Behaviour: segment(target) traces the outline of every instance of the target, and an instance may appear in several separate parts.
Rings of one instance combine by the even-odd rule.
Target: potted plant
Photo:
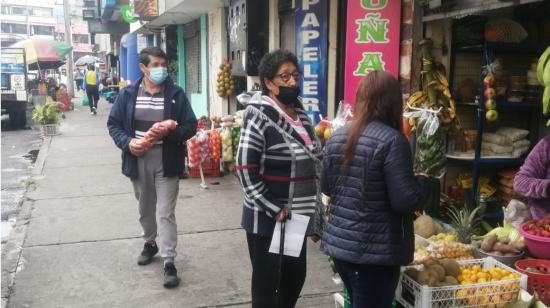
[[[42,126],[43,135],[48,136],[57,135],[57,127],[60,120],[60,103],[56,102],[49,102],[43,105],[36,106],[34,110],[33,109],[32,120],[36,123]]]

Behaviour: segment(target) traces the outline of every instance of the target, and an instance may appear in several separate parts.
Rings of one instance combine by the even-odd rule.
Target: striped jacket
[[[321,235],[320,229],[322,224],[319,182],[320,168],[320,162],[317,156],[320,152],[320,143],[314,132],[309,118],[301,106],[296,108],[297,113],[314,144],[313,150],[309,149],[299,135],[277,110],[262,98],[260,94],[256,94],[249,102],[244,115],[243,124],[237,156],[237,173],[244,191],[242,226],[247,232],[262,236],[271,237],[274,229],[276,214],[283,208],[289,208],[292,213],[310,216],[310,221],[307,231],[308,235],[316,234]]]

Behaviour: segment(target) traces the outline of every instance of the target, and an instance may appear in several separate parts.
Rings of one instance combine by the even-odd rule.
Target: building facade
[[[0,38],[1,46],[4,47],[11,45],[16,42],[34,36],[41,36],[53,38],[55,29],[56,21],[54,17],[55,0],[27,0],[23,1],[11,0],[2,0],[0,7],[1,9],[0,13],[1,25]]]

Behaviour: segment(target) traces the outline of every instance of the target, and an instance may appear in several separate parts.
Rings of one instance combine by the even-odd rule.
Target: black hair
[[[260,81],[263,95],[269,95],[269,90],[265,84],[264,79],[272,80],[275,76],[280,66],[286,62],[293,63],[298,69],[298,60],[296,56],[292,52],[285,50],[279,49],[266,54],[262,58],[258,67]]]
[[[168,61],[167,55],[166,54],[161,48],[157,47],[150,47],[142,49],[139,55],[139,61],[146,66],[150,63],[150,56],[161,58],[167,61]]]

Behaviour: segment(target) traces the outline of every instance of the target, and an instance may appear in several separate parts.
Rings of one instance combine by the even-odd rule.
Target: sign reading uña
[[[327,71],[328,35],[327,25],[328,23],[328,0],[296,0],[295,25],[296,47],[296,53],[299,60],[299,68],[302,73],[300,84],[303,106],[314,123],[320,122],[319,115],[326,116]]]
[[[347,14],[345,75],[344,92],[344,100],[348,103],[354,104],[356,90],[360,81],[369,71],[378,70],[390,71],[397,79],[399,67],[399,50],[401,1],[379,0],[348,0]]]

